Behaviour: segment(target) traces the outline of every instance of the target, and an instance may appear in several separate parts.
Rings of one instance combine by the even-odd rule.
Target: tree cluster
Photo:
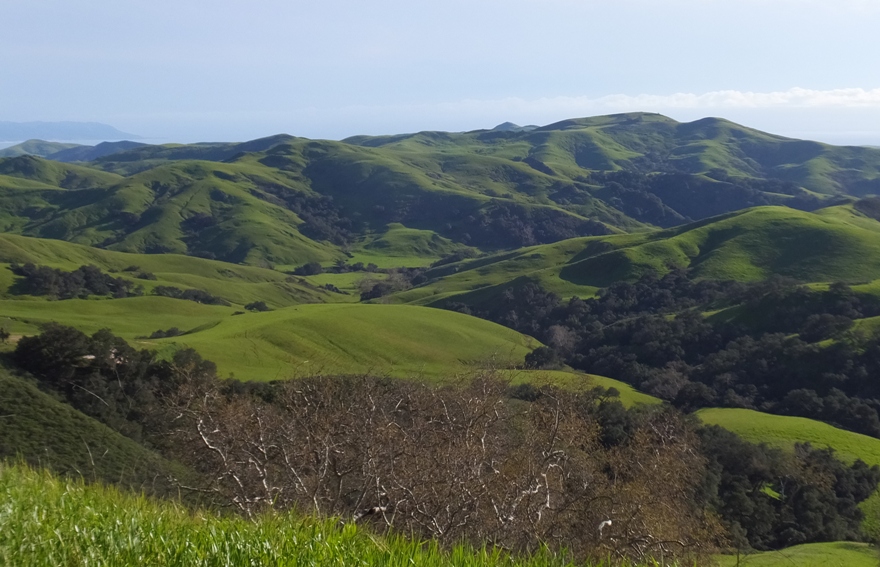
[[[834,284],[826,291],[811,290],[780,279],[753,284],[690,280],[684,271],[673,271],[661,278],[649,274],[635,283],[617,283],[601,291],[596,299],[563,301],[532,283],[512,288],[483,305],[471,306],[451,303],[447,307],[483,317],[531,335],[548,345],[548,350],[535,351],[526,362],[531,366],[548,368],[566,363],[576,368],[621,379],[688,410],[709,406],[745,407],[818,419],[855,431],[880,437],[880,388],[871,377],[880,373],[880,337],[849,337],[853,319],[880,315],[880,306],[875,299],[858,295],[845,284]],[[750,315],[749,320],[705,319],[703,312],[737,304]],[[835,338],[829,345],[820,341]]]
[[[134,349],[123,340],[105,329],[89,336],[73,328],[52,323],[46,326],[40,335],[22,337],[11,357],[16,365],[36,377],[42,387],[55,393],[71,406],[135,440],[143,442],[145,429],[155,428],[160,410],[157,398],[173,390],[179,382],[196,374],[213,376],[216,372],[213,363],[205,362],[192,350],[178,351],[171,361],[156,361],[152,352]]]
[[[705,485],[708,500],[721,515],[734,545],[741,548],[773,549],[815,541],[856,540],[860,538],[860,525],[863,515],[857,504],[865,500],[875,491],[880,480],[880,467],[870,467],[860,460],[848,466],[839,461],[830,449],[814,449],[809,444],[797,445],[792,455],[778,449],[748,443],[716,425],[700,429],[701,448],[708,461]]]
[[[302,234],[315,240],[327,241],[337,245],[344,246],[351,243],[354,239],[354,230],[352,222],[348,216],[343,213],[330,196],[303,193],[281,186],[272,185],[259,187],[265,194],[257,196],[264,199],[267,195],[275,198],[270,200],[296,213],[304,222],[297,228]]]
[[[221,305],[228,306],[231,304],[224,299],[213,295],[206,291],[198,289],[189,289],[183,290],[179,288],[171,286],[156,286],[153,290],[153,295],[162,296],[192,301],[199,303],[213,305]]]
[[[9,267],[13,273],[23,278],[14,287],[16,292],[40,296],[51,296],[60,299],[86,298],[90,295],[110,296],[114,298],[122,298],[143,295],[143,287],[123,278],[114,277],[104,273],[97,266],[85,265],[73,271],[68,271],[27,263],[23,265],[13,264]]]
[[[529,207],[494,199],[488,206],[466,216],[454,227],[450,226],[451,234],[466,244],[496,248],[511,248],[550,243],[574,237],[610,234],[609,228],[597,221],[580,219],[572,215],[551,208]]]

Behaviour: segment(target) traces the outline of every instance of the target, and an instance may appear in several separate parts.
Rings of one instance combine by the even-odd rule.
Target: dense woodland
[[[491,304],[472,306],[452,302],[447,307],[483,317],[537,337],[549,346],[532,352],[525,362],[536,367],[553,367],[564,363],[588,372],[617,377],[689,411],[703,407],[743,407],[821,420],[854,431],[880,437],[880,390],[874,378],[880,373],[880,336],[851,331],[854,319],[880,315],[880,304],[875,298],[857,295],[845,283],[832,284],[827,291],[815,291],[791,281],[776,279],[752,284],[712,281],[692,281],[685,271],[675,270],[662,277],[648,274],[635,283],[620,282],[602,290],[597,298],[564,300],[532,283],[510,288]],[[703,313],[728,308],[709,318]]]

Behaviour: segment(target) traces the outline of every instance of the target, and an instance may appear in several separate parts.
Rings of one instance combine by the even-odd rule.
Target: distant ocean
[[[65,143],[69,143],[93,146],[106,141],[111,142],[121,141],[124,139],[111,139],[109,140],[45,140],[48,141],[55,141]],[[146,144],[161,144],[174,142],[174,140],[168,139],[157,139],[137,138],[135,141]],[[0,149],[4,149],[24,142],[24,140],[20,141],[0,141]]]

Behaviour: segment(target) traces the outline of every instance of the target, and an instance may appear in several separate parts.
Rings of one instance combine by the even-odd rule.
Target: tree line
[[[620,282],[602,290],[596,298],[564,300],[533,283],[511,288],[480,305],[448,304],[448,308],[485,318],[534,336],[548,346],[531,353],[526,362],[536,368],[567,364],[583,371],[616,377],[688,411],[709,406],[741,407],[818,419],[850,430],[880,437],[880,385],[872,378],[880,373],[880,335],[855,332],[852,325],[855,319],[880,315],[880,300],[856,293],[844,283],[832,284],[827,290],[817,291],[780,278],[751,284],[710,280],[692,281],[684,270],[674,270],[661,277],[649,273],[634,283]],[[736,307],[738,313],[729,309],[714,317],[705,317],[704,312]]]
[[[48,296],[60,299],[87,298],[92,295],[107,296],[114,298],[136,297],[144,295],[144,287],[127,279],[106,274],[95,265],[84,265],[72,271],[66,271],[59,269],[27,263],[23,265],[13,263],[9,270],[22,278],[11,287],[15,293],[39,296]],[[182,289],[172,286],[156,286],[152,291],[153,295],[163,296],[192,301],[205,304],[229,306],[229,302],[206,291],[198,289]],[[156,276],[148,272],[141,272],[136,276],[140,279],[157,280]],[[141,270],[136,266],[131,266],[124,271],[135,272]]]

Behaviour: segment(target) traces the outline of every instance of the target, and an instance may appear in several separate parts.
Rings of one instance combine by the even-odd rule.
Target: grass
[[[356,137],[345,142],[313,141],[281,135],[242,144],[207,144],[144,146],[99,159],[92,167],[72,166],[30,156],[0,160],[0,201],[5,232],[68,240],[122,251],[206,254],[234,263],[300,265],[309,261],[332,262],[353,253],[354,259],[387,267],[394,265],[424,265],[467,243],[462,233],[454,243],[439,235],[456,234],[455,225],[495,200],[591,219],[625,230],[645,229],[646,225],[614,208],[586,177],[592,171],[632,170],[650,173],[658,156],[692,175],[693,185],[719,192],[718,198],[690,198],[677,188],[660,197],[680,215],[696,219],[734,209],[754,200],[723,199],[727,186],[703,174],[722,170],[733,178],[785,178],[820,195],[846,191],[840,179],[851,179],[853,184],[870,184],[880,173],[880,151],[864,148],[842,148],[784,139],[715,119],[682,124],[658,115],[629,114],[568,121],[524,133],[431,133],[385,137]],[[349,250],[302,235],[303,220],[277,197],[281,193],[331,197],[361,239]],[[197,214],[213,220],[196,231],[186,222]],[[773,203],[784,203],[790,196],[766,193]]]
[[[374,263],[381,268],[400,267],[419,267],[426,266],[443,257],[468,248],[441,236],[433,231],[408,228],[400,223],[390,223],[382,234],[364,238],[352,249],[350,262]]]
[[[397,294],[394,300],[417,304],[441,304],[447,301],[472,302],[506,289],[517,281],[533,281],[563,297],[590,297],[600,288],[621,280],[634,280],[647,271],[666,272],[672,266],[687,267],[698,278],[757,281],[777,274],[808,282],[850,281],[855,283],[880,279],[880,222],[859,215],[850,207],[834,207],[830,213],[809,213],[782,207],[758,207],[663,231],[573,239],[493,255],[431,270],[426,274],[433,279],[428,284]]]
[[[604,388],[615,388],[619,393],[619,399],[624,406],[631,407],[640,404],[654,405],[663,403],[660,399],[638,391],[626,383],[610,378],[597,375],[566,371],[534,370],[517,370],[509,373],[513,385],[528,383],[537,385],[547,383],[565,387],[581,387],[585,385],[591,387],[598,386]]]
[[[455,373],[476,364],[491,363],[502,367],[522,363],[525,355],[541,343],[497,324],[458,313],[416,306],[369,304],[315,304],[291,307],[263,313],[251,313],[225,318],[209,328],[177,338],[146,342],[158,348],[170,345],[192,347],[206,358],[215,362],[222,376],[232,373],[236,378],[246,380],[273,380],[313,374],[346,374],[366,372],[396,376],[434,378]]]
[[[878,563],[878,554],[877,549],[867,544],[850,542],[832,542],[797,545],[777,551],[761,552],[741,556],[737,563],[737,557],[729,555],[715,556],[721,567],[788,567],[875,567]]]
[[[217,324],[231,316],[235,309],[230,307],[205,305],[189,301],[152,296],[121,299],[45,301],[0,300],[0,316],[10,332],[18,334],[32,334],[37,332],[41,324],[54,321],[77,328],[89,334],[103,328],[108,328],[116,334],[130,341],[134,341],[136,337],[149,334],[156,330],[177,327],[184,331]],[[143,342],[135,346],[144,347]]]
[[[711,408],[697,411],[697,415],[704,423],[721,426],[752,442],[761,442],[781,448],[791,448],[795,442],[808,442],[817,447],[832,447],[840,458],[849,462],[859,459],[871,465],[880,465],[880,439],[840,429],[824,423],[806,418],[774,415],[746,409],[724,408]]]
[[[33,238],[0,233],[0,297],[17,298],[9,293],[9,287],[13,282],[12,275],[4,264],[29,262],[70,271],[87,264],[95,265],[119,277],[125,277],[138,284],[144,285],[148,292],[157,285],[202,289],[239,305],[261,300],[274,307],[317,301],[334,301],[342,296],[317,289],[300,278],[291,278],[277,271],[173,254],[140,254],[111,251],[55,240]],[[134,276],[141,272],[153,273],[158,278],[154,281],[138,279]],[[131,267],[139,268],[134,271],[124,271]]]
[[[573,564],[546,553],[539,553],[532,557],[515,558],[495,549],[474,549],[462,546],[448,551],[440,550],[435,544],[415,541],[396,536],[377,537],[351,523],[283,515],[267,515],[252,521],[200,511],[191,511],[173,502],[157,502],[110,488],[57,478],[25,467],[0,465],[0,564],[21,567],[53,565],[87,565],[95,567],[126,565],[163,565],[171,567],[204,567],[240,565],[305,566],[382,566],[535,567],[568,566]]]

